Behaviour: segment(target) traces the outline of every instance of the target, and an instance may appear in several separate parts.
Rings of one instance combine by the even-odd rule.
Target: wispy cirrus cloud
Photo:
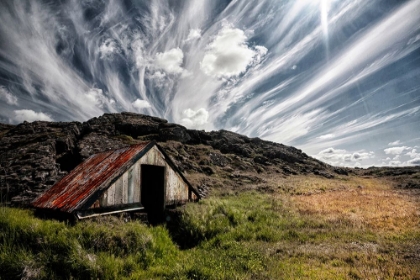
[[[4,101],[5,102],[10,105],[18,105],[18,100],[16,96],[15,96],[6,89],[5,87],[1,86],[0,87],[0,100]]]
[[[388,143],[388,146],[397,146],[402,144],[400,140],[396,140],[396,141]]]
[[[120,50],[116,42],[113,40],[109,38],[107,38],[101,45],[99,48],[100,58],[102,59],[111,58],[113,54],[120,53]]]
[[[195,29],[190,29],[190,31],[186,40],[184,41],[190,41],[195,40],[201,37],[201,31],[202,33],[201,29],[197,29],[199,28]]]

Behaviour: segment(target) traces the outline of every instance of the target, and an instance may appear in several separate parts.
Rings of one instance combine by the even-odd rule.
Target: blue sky
[[[29,1],[2,1],[0,5],[0,122],[16,124],[26,120],[81,121],[110,112],[130,111],[162,117],[190,128],[210,130],[224,129],[297,147],[312,156],[334,165],[351,166],[397,166],[420,165],[420,0],[403,1],[379,0],[304,0],[218,1],[214,0],[186,1]]]

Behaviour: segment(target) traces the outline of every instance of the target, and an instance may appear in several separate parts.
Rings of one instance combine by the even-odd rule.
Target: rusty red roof
[[[106,187],[109,187],[109,183],[119,176],[141,156],[145,152],[151,148],[156,143],[152,142],[148,142],[139,144],[113,151],[105,152],[93,155],[78,166],[38,198],[33,201],[32,205],[37,208],[45,208],[67,212],[72,212],[83,207],[86,201],[96,192]]]

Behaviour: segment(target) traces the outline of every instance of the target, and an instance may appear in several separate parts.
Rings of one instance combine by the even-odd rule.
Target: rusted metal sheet
[[[110,152],[100,153],[92,156],[78,166],[61,180],[32,203],[33,207],[55,209],[66,212],[71,212],[79,207],[96,191],[113,175],[125,165],[136,155],[140,153],[150,143],[144,143]],[[115,191],[118,192],[118,186]]]

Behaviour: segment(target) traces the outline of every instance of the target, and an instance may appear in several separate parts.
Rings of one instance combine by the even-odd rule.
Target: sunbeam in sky
[[[218,0],[148,1],[76,0],[52,1],[41,0],[11,1],[0,2],[0,122],[13,124],[34,120],[57,121],[85,120],[109,112],[129,111],[162,117],[192,129],[224,129],[297,147],[310,155],[333,165],[352,166],[391,166],[420,165],[420,0],[283,0],[240,1]]]
[[[330,4],[331,0],[320,0],[320,3],[321,21],[323,32],[325,44],[327,60],[329,60],[329,37],[328,26],[329,28],[328,19],[329,21],[328,15],[330,7]]]

